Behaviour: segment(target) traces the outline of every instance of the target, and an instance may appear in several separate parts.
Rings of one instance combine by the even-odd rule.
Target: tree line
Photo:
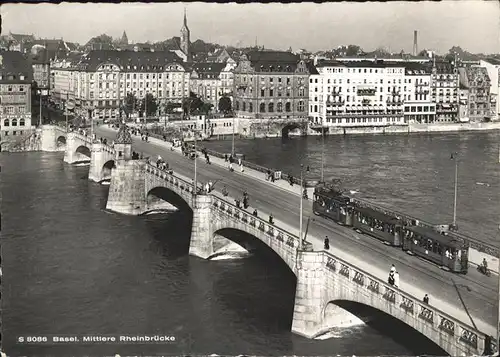
[[[167,115],[182,112],[183,117],[186,118],[190,115],[195,115],[202,114],[209,115],[213,110],[213,104],[204,102],[199,96],[192,92],[191,91],[189,97],[184,98],[181,103],[173,102],[168,102],[164,104],[160,104],[156,98],[151,93],[147,93],[145,97],[139,100],[134,94],[129,92],[126,96],[122,104],[121,109],[128,119],[133,114],[137,113],[141,117],[148,116]],[[226,94],[219,99],[218,108],[219,112],[226,114],[232,114],[232,108],[231,99]]]

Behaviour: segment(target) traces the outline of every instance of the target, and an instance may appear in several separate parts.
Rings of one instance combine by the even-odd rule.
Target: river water
[[[460,231],[472,236],[477,236],[498,246],[500,242],[499,229],[500,206],[499,201],[499,175],[500,171],[499,156],[500,132],[471,132],[463,133],[408,135],[385,135],[333,136],[325,137],[323,146],[322,137],[292,138],[288,139],[236,140],[235,151],[246,155],[246,160],[268,167],[272,167],[300,177],[300,165],[309,166],[311,171],[305,178],[320,179],[322,150],[324,154],[324,180],[340,179],[345,190],[357,191],[356,195],[378,202],[382,205],[433,223],[451,223],[453,219],[455,161],[450,159],[452,152],[459,153],[457,216],[457,222]],[[231,152],[232,140],[202,143],[208,148],[222,152]]]
[[[190,354],[331,355],[412,355],[437,351],[419,335],[370,311],[371,324],[334,331],[327,340],[309,340],[290,333],[295,291],[295,278],[283,264],[263,249],[247,259],[206,261],[188,255],[191,220],[190,212],[134,217],[109,213],[104,210],[108,188],[88,181],[88,167],[63,164],[62,153],[1,153],[2,169],[0,187],[2,195],[2,305],[3,349],[8,355],[51,356],[120,354],[125,355]],[[325,140],[328,153],[325,167],[326,177],[341,177],[360,192],[383,198],[389,204],[404,204],[405,209],[420,210],[422,216],[450,218],[454,171],[449,158],[450,150],[463,152],[460,174],[459,224],[472,231],[494,236],[498,214],[497,201],[497,134],[443,135],[442,136],[332,137]],[[296,173],[299,162],[311,165],[312,175],[317,174],[320,154],[316,138],[286,140],[276,139],[237,142],[238,151],[243,151],[251,161]],[[146,334],[173,335],[177,341],[166,344],[132,345],[78,344],[28,346],[16,342],[19,336]],[[230,142],[211,142],[206,145],[216,149],[231,147]]]

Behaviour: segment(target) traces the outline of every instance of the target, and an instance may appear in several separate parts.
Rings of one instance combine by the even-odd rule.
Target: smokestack
[[[414,30],[414,35],[413,52],[413,56],[417,56],[418,52],[417,37],[417,30]]]

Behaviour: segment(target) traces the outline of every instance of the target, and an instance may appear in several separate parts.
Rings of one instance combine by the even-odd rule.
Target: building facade
[[[64,99],[66,87],[70,102],[74,97],[75,113],[84,117],[115,119],[119,116],[119,108],[124,106],[124,100],[128,93],[132,93],[139,101],[149,93],[156,99],[160,109],[169,102],[181,103],[183,98],[189,96],[189,72],[182,61],[173,52],[137,52],[131,51],[97,50],[82,56],[78,63],[71,63],[68,67],[59,69],[59,80],[55,79],[54,93],[61,93],[61,97]]]
[[[431,83],[431,96],[432,100],[436,105],[436,122],[457,122],[459,119],[459,76],[457,67],[446,61],[434,61],[432,66]]]
[[[194,63],[190,77],[190,90],[202,99],[204,103],[209,103],[213,105],[213,110],[215,113],[218,109],[218,104],[219,100],[222,95],[222,87],[221,72],[225,67],[225,63]]]
[[[34,45],[32,48],[28,58],[31,62],[33,70],[33,78],[36,83],[37,87],[41,92],[42,96],[48,96],[50,89],[50,60],[48,54],[48,52],[45,48]]]
[[[308,115],[308,103],[309,71],[305,62],[296,55],[288,52],[270,51],[253,51],[241,56],[238,64],[234,70],[233,108],[237,116],[242,118],[265,119],[306,119]]]
[[[492,107],[491,105],[492,113],[492,120],[500,120],[500,102],[498,98],[500,94],[500,60],[496,59],[488,59],[486,60],[481,60],[479,66],[483,67],[487,70],[490,81],[491,88],[490,89],[490,93],[492,97]]]
[[[404,63],[405,69],[405,74],[403,90],[404,112],[404,123],[431,123],[435,122],[436,114],[436,107],[435,103],[432,99],[431,90],[431,70],[429,66],[417,63]]]
[[[31,85],[33,78],[33,70],[31,65],[21,52],[14,51],[0,51],[0,127],[1,141],[6,141],[14,139],[14,137],[22,135],[32,128],[31,119]]]
[[[467,97],[468,119],[472,122],[479,122],[491,120],[492,116],[490,90],[490,80],[486,68],[482,67],[475,67],[470,66],[459,68],[460,79],[460,83],[467,91]]]

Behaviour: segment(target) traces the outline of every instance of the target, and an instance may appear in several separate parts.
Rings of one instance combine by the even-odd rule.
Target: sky
[[[265,47],[280,50],[304,48],[311,51],[326,50],[345,44],[357,44],[367,51],[383,48],[392,52],[412,51],[414,30],[418,30],[418,47],[445,53],[455,44],[472,53],[500,53],[500,1],[451,0],[438,2],[380,2],[351,3],[345,2],[320,4],[308,3],[284,4],[275,3],[267,4],[252,3],[248,4],[184,3],[126,3],[116,4],[96,3],[24,4],[2,4],[0,11],[2,18],[2,34],[13,33],[33,34],[37,37],[48,38],[62,38],[67,41],[84,44],[91,38],[103,33],[120,38],[125,29],[130,42],[160,41],[179,35],[185,7],[187,12],[192,42],[198,39],[223,45],[252,46],[256,43]]]

